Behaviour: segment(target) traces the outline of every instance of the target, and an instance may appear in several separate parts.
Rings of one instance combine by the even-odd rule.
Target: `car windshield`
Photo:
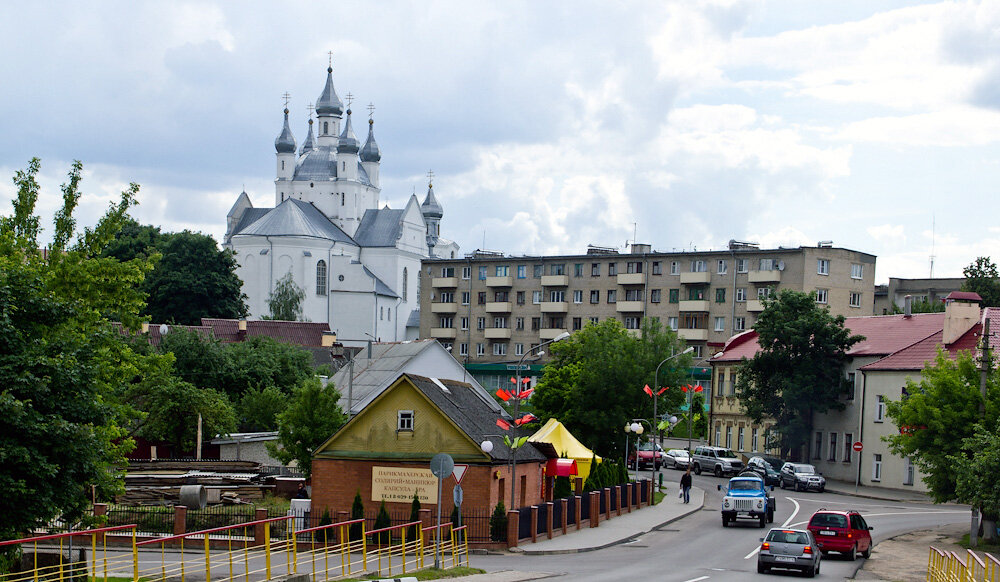
[[[646,444],[642,444],[639,448],[643,451],[649,451],[654,450],[654,445],[647,443]]]
[[[809,543],[807,534],[804,532],[789,530],[773,530],[768,534],[767,541],[781,543],[789,543],[802,544],[804,545]]]
[[[730,484],[730,490],[755,490],[759,491],[761,488],[761,482],[755,479],[747,479],[745,480],[733,480]]]
[[[672,450],[668,453],[672,456],[679,457],[688,457],[688,455],[687,451],[683,450]]]
[[[800,464],[796,465],[793,465],[793,471],[798,474],[815,474],[815,470],[814,466],[807,464]]]
[[[735,458],[736,454],[730,450],[721,449],[717,451],[718,457],[723,458]]]

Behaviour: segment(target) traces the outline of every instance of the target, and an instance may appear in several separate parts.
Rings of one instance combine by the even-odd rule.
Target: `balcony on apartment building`
[[[435,302],[431,304],[431,312],[437,314],[453,314],[457,312],[458,305],[453,302]]]
[[[432,280],[432,288],[456,288],[458,285],[458,277],[434,277]]]
[[[703,329],[679,328],[677,331],[677,335],[681,338],[687,341],[704,341],[708,339],[708,329]]]
[[[760,312],[764,310],[764,306],[763,301],[759,300],[748,300],[746,303],[746,310],[749,312]]]
[[[568,312],[568,302],[562,301],[550,301],[546,302],[541,302],[540,305],[542,313],[564,313]]]
[[[616,304],[616,311],[619,313],[640,313],[644,311],[644,301],[618,301]]]
[[[491,340],[502,339],[511,339],[511,328],[485,328],[484,331],[484,337]]]
[[[485,283],[487,287],[511,287],[513,282],[512,276],[490,276],[492,277],[487,277]]]
[[[766,270],[762,271],[758,270],[759,271],[750,271],[748,274],[748,281],[751,283],[779,283],[781,279],[781,271],[777,270]]]
[[[457,337],[457,330],[454,328],[431,328],[431,336],[435,338],[449,339],[453,339]]]
[[[569,285],[569,275],[546,275],[541,277],[541,285],[544,287],[565,287]]]
[[[512,310],[512,306],[511,302],[507,301],[508,302],[487,302],[485,305],[485,311],[488,313],[510,313]]]
[[[679,303],[679,312],[710,312],[710,305],[708,300],[681,300]]]
[[[641,285],[645,284],[645,273],[622,273],[617,275],[617,285]]]
[[[686,272],[680,274],[680,284],[706,284],[710,283],[710,273],[706,271],[702,272]]]
[[[549,340],[554,339],[563,333],[567,333],[569,331],[565,328],[544,328],[539,330],[539,336],[541,340]]]

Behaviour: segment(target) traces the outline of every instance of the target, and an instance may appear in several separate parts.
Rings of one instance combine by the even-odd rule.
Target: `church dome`
[[[293,179],[301,181],[318,181],[335,179],[337,175],[336,170],[336,161],[335,154],[331,146],[319,146],[301,158],[294,173]]]
[[[373,133],[373,120],[369,118],[369,129],[368,136],[360,154],[361,160],[364,162],[379,162],[381,158],[380,150],[375,140]]]
[[[308,132],[307,137],[302,146],[299,152],[300,155],[304,155],[315,149],[315,140],[313,130],[313,120],[309,118],[308,125]]]
[[[343,105],[336,93],[333,85],[332,76],[332,67],[328,67],[328,73],[325,86],[319,98],[316,103],[316,111],[317,115],[334,115],[339,116],[343,111]]]
[[[288,119],[289,110],[286,108],[284,111],[284,123],[282,131],[275,141],[275,148],[278,153],[295,153],[296,149],[296,141],[290,130]]]
[[[359,143],[353,131],[351,121],[351,110],[348,108],[346,122],[343,131],[339,137],[337,149],[337,153],[358,153],[359,149]]]
[[[436,218],[440,219],[443,215],[443,209],[434,196],[432,183],[428,187],[427,195],[421,206],[421,212],[425,217],[432,218]]]

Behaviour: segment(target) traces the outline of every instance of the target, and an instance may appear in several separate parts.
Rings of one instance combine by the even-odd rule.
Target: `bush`
[[[507,532],[508,520],[504,504],[501,500],[496,506],[490,519],[490,537],[492,541],[499,542],[507,541]]]
[[[411,510],[409,518],[409,522],[420,522],[420,513],[421,505],[416,491],[411,504]],[[407,528],[406,534],[407,540],[416,540],[418,536],[418,525],[412,525]]]
[[[388,513],[384,499],[383,499],[380,504],[379,510],[374,523],[374,529],[379,530],[390,527],[392,523],[391,519]],[[391,532],[387,531],[376,533],[376,543],[382,544],[386,544],[390,543],[391,537]]]
[[[553,499],[559,499],[571,496],[573,492],[571,482],[569,477],[561,476],[555,478],[553,492]]]
[[[351,515],[351,520],[355,520],[359,519],[363,521],[352,523],[349,527],[349,536],[351,541],[360,541],[362,537],[364,518],[364,505],[360,494],[360,490],[358,490],[352,504]]]

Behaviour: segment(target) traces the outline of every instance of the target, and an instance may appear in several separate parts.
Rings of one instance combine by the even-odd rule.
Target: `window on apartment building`
[[[717,274],[726,274],[728,267],[726,260],[721,259],[717,261]]]
[[[755,427],[751,429],[751,445],[752,449],[751,450],[755,452],[759,451],[758,428]]]
[[[853,447],[853,433],[845,433],[842,460],[845,463],[849,463],[852,461]]]
[[[725,446],[728,450],[732,448],[732,426],[726,426],[726,435]]]
[[[669,289],[669,303],[675,304],[679,302],[679,289]]]
[[[534,331],[538,331],[541,327],[541,317],[532,317],[531,320],[531,330]]]
[[[617,290],[608,290],[607,293],[607,303],[616,303],[617,299]]]
[[[533,304],[540,304],[542,301],[542,293],[544,293],[540,290],[536,290],[532,292],[533,300]]]
[[[700,345],[693,345],[692,358],[699,359],[703,357],[704,346]]]
[[[849,372],[847,375],[848,386],[848,390],[846,396],[846,400],[853,400],[855,395],[856,373],[854,372]]]
[[[830,263],[829,259],[817,259],[817,275],[829,275],[830,271]]]
[[[440,295],[440,303],[454,303],[454,292],[442,292]]]
[[[517,291],[515,296],[517,305],[524,305],[525,303],[525,292],[523,291]]]
[[[734,317],[734,325],[733,327],[734,331],[740,332],[745,331],[746,327],[746,318],[742,316],[737,316],[739,317]]]
[[[828,461],[834,462],[837,460],[838,442],[838,433],[832,431],[829,436],[829,448],[828,455],[829,453]]]
[[[714,445],[716,446],[720,446],[721,440],[721,424],[716,424],[715,433],[715,440]]]
[[[525,329],[524,328],[524,317],[516,317],[515,320],[515,329],[520,331]]]
[[[573,293],[573,302],[576,304],[581,304],[583,301],[583,290],[574,290]]]
[[[507,351],[507,343],[493,343],[493,355],[498,356],[502,356],[506,355]]]
[[[550,316],[548,322],[549,322],[548,329],[564,329],[565,327],[564,316]]]
[[[598,290],[591,290],[590,293],[590,302],[591,304],[595,304],[599,303],[600,299],[600,291]]]
[[[506,316],[496,316],[494,319],[494,328],[504,329],[508,327],[508,320]]]
[[[725,331],[725,317],[720,317],[716,316],[715,319],[715,323],[714,330],[718,332]]]
[[[518,265],[516,271],[518,279],[523,279],[527,277],[527,265]]]
[[[625,289],[625,301],[644,301],[644,291],[641,287],[637,289]]]
[[[904,461],[904,473],[903,484],[912,486],[914,484],[915,472],[914,465],[910,457],[906,457]]]
[[[509,301],[509,291],[495,291],[494,294],[494,302],[505,302]]]
[[[485,344],[481,343],[477,343],[476,346],[476,355],[481,357],[485,355]]]
[[[748,265],[749,263],[747,259],[741,258],[735,260],[737,273],[748,273]]]
[[[757,293],[758,299],[762,301],[767,299],[771,296],[772,292],[772,287],[762,287],[757,289]]]
[[[872,467],[872,475],[871,480],[874,482],[880,482],[882,474],[882,454],[873,454]]]
[[[544,265],[538,264],[533,265],[533,278],[541,278],[544,272]]]
[[[771,271],[775,269],[776,265],[775,259],[771,258],[763,258],[759,260],[759,271]]]
[[[441,267],[441,277],[445,278],[449,278],[454,277],[454,267]]]
[[[877,399],[877,404],[875,414],[874,422],[880,423],[884,421],[886,409],[886,404],[883,396],[878,394]]]
[[[414,431],[414,410],[399,410],[397,413],[397,431]]]
[[[599,318],[597,317],[590,317],[589,320],[590,323],[596,324],[599,322]]]
[[[484,305],[486,302],[486,292],[478,292],[477,295],[477,304],[480,305]]]
[[[505,265],[495,265],[495,276],[500,277],[504,277],[509,276],[509,266]]]
[[[716,288],[715,293],[715,301],[718,303],[726,303],[726,288]]]
[[[629,274],[641,274],[643,271],[643,263],[640,261],[629,261],[626,265],[626,272]]]
[[[600,263],[592,263],[591,266],[591,276],[599,276],[600,274]]]
[[[468,330],[469,328],[469,317],[461,317],[460,320],[460,326],[461,330]]]
[[[703,260],[692,260],[690,267],[691,272],[707,272],[707,263]]]
[[[851,264],[851,279],[863,279],[863,264]]]
[[[814,448],[812,452],[812,459],[820,459],[822,450],[823,438],[823,433],[818,430],[815,434]]]
[[[652,264],[652,274],[655,275],[661,275],[662,273],[662,265],[660,261],[653,261]]]
[[[616,276],[617,274],[617,263],[609,263],[608,266],[608,275],[611,276]]]
[[[463,291],[462,293],[461,291],[461,301],[462,305],[469,305],[471,298],[471,293],[467,291]]]
[[[816,289],[815,294],[816,292],[816,303],[821,304],[828,304],[828,289]]]
[[[677,261],[671,261],[670,268],[670,275],[679,275],[679,262]]]
[[[565,301],[565,290],[551,290],[549,300],[551,302],[556,302],[560,303]]]
[[[468,343],[460,343],[459,350],[459,354],[462,356],[468,356],[469,354]]]
[[[472,270],[470,266],[463,266],[461,272],[462,278],[463,280],[467,280],[471,278],[471,270]]]
[[[453,323],[453,316],[441,316],[439,319],[439,328],[452,328],[454,324]]]
[[[486,318],[484,317],[478,317],[477,320],[477,329],[480,330],[484,330],[485,328]]]
[[[735,288],[735,302],[746,302],[746,288]]]
[[[745,427],[741,426],[738,427],[737,442],[737,451],[745,451],[744,445]]]
[[[849,306],[852,307],[857,307],[855,308],[861,307],[861,293],[857,292],[851,292],[849,298]]]
[[[661,289],[651,289],[650,292],[650,299],[651,303],[660,303],[661,299]]]
[[[705,289],[701,287],[690,287],[688,290],[688,295],[687,299],[692,301],[697,300],[704,300],[705,296]]]
[[[667,320],[667,324],[670,329],[677,332],[678,328],[679,320],[677,316],[668,316]]]
[[[515,355],[520,356],[524,355],[524,347],[523,343],[516,343],[515,346]]]
[[[480,266],[478,272],[478,279],[481,280],[485,280],[487,277],[488,271],[488,267],[486,266]]]
[[[641,321],[639,317],[631,316],[626,316],[624,319],[624,324],[626,329],[640,329],[640,323]]]
[[[581,263],[577,263],[575,264],[574,265],[574,277],[582,277],[584,273],[584,265]]]
[[[582,329],[582,318],[580,317],[574,317],[572,320],[572,327],[573,331],[578,331]]]
[[[565,264],[549,264],[549,275],[565,275]]]

